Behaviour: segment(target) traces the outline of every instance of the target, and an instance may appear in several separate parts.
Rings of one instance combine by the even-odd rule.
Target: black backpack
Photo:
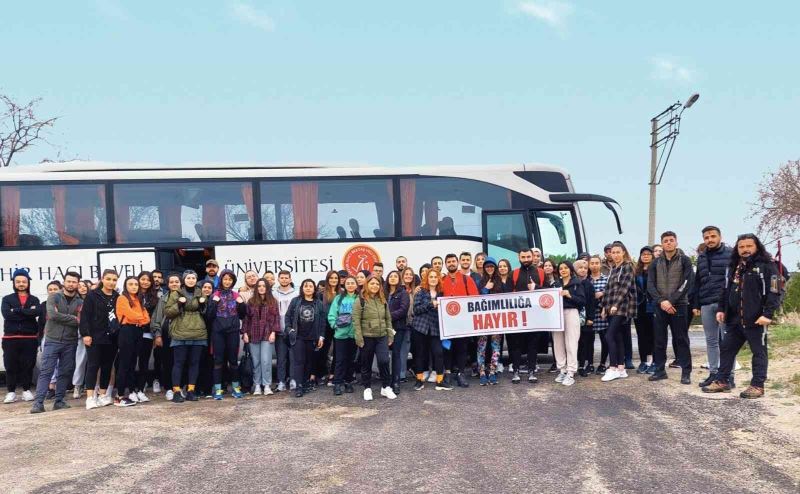
[[[242,389],[246,391],[252,390],[253,386],[253,363],[249,344],[244,345],[244,352],[239,363],[239,369],[240,381]],[[271,365],[270,361],[269,365]]]

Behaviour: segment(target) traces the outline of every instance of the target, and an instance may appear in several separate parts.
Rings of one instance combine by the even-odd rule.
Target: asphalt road
[[[612,383],[601,383],[598,376],[580,380],[571,389],[555,384],[547,373],[537,385],[510,384],[506,375],[496,387],[479,387],[474,379],[469,390],[436,391],[429,387],[417,393],[407,384],[397,401],[378,398],[364,403],[359,393],[335,398],[327,387],[299,399],[285,395],[174,405],[159,398],[150,403],[125,409],[112,407],[86,412],[75,399],[71,409],[31,416],[25,403],[0,406],[0,484],[5,492],[304,492],[672,492],[775,492],[798,493],[800,488],[796,465],[800,457],[800,448],[761,424],[767,414],[763,402],[740,400],[734,395],[703,397],[696,386],[680,386],[677,371],[668,382],[648,383],[640,375]],[[696,371],[695,382],[706,373]]]

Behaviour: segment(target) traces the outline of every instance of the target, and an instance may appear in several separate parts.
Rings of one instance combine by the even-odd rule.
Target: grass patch
[[[775,325],[770,327],[767,338],[769,359],[772,359],[775,351],[800,341],[800,326],[792,325]],[[744,366],[744,362],[750,362],[752,358],[752,353],[747,343],[744,344],[737,357]]]

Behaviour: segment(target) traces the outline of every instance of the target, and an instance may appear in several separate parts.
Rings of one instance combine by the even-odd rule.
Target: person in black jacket
[[[738,237],[726,277],[716,318],[719,323],[725,323],[727,331],[722,343],[720,365],[715,381],[702,389],[705,393],[730,392],[729,378],[735,363],[736,355],[746,341],[752,350],[752,379],[749,387],[739,395],[743,398],[761,398],[764,394],[764,384],[767,377],[768,357],[766,341],[767,329],[780,305],[781,288],[778,269],[757,237],[752,234],[746,234]]]
[[[593,359],[594,347],[594,334],[593,323],[596,311],[596,302],[594,294],[594,286],[588,275],[588,262],[582,259],[575,261],[574,266],[577,275],[580,280],[584,290],[586,303],[583,314],[578,347],[578,374],[582,377],[588,377],[587,367]]]
[[[698,255],[695,281],[690,299],[694,316],[700,316],[704,330],[706,340],[707,356],[710,374],[705,380],[700,383],[700,387],[707,386],[715,380],[719,368],[720,348],[724,333],[724,324],[716,322],[716,316],[725,279],[725,275],[733,252],[732,248],[722,243],[720,229],[714,226],[708,226],[702,229],[703,243],[706,249]],[[730,382],[733,386],[733,376]]]
[[[396,333],[393,342],[391,350],[392,358],[392,384],[393,392],[397,395],[400,391],[400,381],[403,376],[401,372],[401,366],[403,357],[402,352],[402,342],[406,337],[406,332],[410,329],[407,324],[408,313],[411,302],[409,294],[403,285],[401,279],[401,275],[399,271],[391,271],[386,277],[388,299],[387,301],[392,320],[392,326]]]
[[[23,389],[23,401],[31,401],[35,398],[30,389],[32,384],[33,372],[36,361],[38,342],[39,327],[37,319],[40,315],[40,302],[38,298],[30,294],[30,277],[27,270],[19,268],[13,272],[12,279],[14,292],[2,298],[2,314],[4,321],[2,341],[3,361],[6,373],[7,392],[3,403],[13,403],[16,399],[16,388],[19,384]]]
[[[654,312],[654,361],[655,369],[653,375],[649,377],[650,382],[667,378],[666,368],[667,326],[671,331],[678,363],[682,370],[681,384],[690,384],[692,364],[688,333],[689,319],[689,295],[693,287],[694,272],[690,259],[678,247],[676,233],[668,231],[661,234],[661,242],[664,250],[662,256],[653,261],[648,269],[647,291],[655,305]]]
[[[295,397],[301,397],[306,393],[312,390],[309,380],[314,362],[314,350],[322,348],[324,341],[324,330],[327,319],[322,303],[316,296],[316,283],[310,279],[305,279],[301,285],[301,294],[291,301],[286,313],[285,322],[288,343],[290,344],[293,357],[291,376],[297,384],[295,390]]]
[[[119,295],[116,291],[118,275],[114,269],[107,269],[102,272],[101,286],[88,292],[81,311],[81,316],[79,324],[79,332],[87,351],[87,366],[85,382],[87,395],[86,402],[86,410],[110,405],[115,401],[107,394],[112,368],[117,352],[117,333],[119,326],[115,312],[116,302]],[[95,395],[95,389],[98,382],[98,370],[99,372],[99,392]]]

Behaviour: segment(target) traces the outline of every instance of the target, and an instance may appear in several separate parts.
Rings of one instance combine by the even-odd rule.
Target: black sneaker
[[[683,372],[680,380],[681,384],[687,385],[691,384],[691,371],[687,371],[689,372]]]
[[[548,373],[555,373],[559,372],[559,369],[557,367],[556,363],[553,363],[550,368],[549,367]]]
[[[182,391],[176,391],[175,393],[174,391],[172,402],[175,403],[184,403],[185,400],[181,392]]]
[[[597,375],[603,375],[606,371],[607,369],[605,365],[603,364],[601,364],[596,368],[595,373]]]
[[[588,377],[588,373],[586,369],[586,368],[582,368],[584,367],[578,369],[578,375],[582,377]]]
[[[595,372],[595,366],[590,364],[586,369],[587,373],[591,373],[590,374]]]
[[[625,362],[625,369],[627,370],[631,370],[636,368],[633,363],[632,359],[626,359]]]
[[[454,389],[452,385],[446,375],[442,382],[436,383],[435,388],[435,390],[452,390]]]
[[[72,408],[69,404],[62,400],[59,400],[54,402],[53,409],[54,411],[58,410]]]
[[[353,383],[346,383],[344,389],[345,393],[354,393],[354,388],[352,384]]]
[[[717,373],[710,373],[708,377],[704,380],[699,383],[699,387],[703,388],[704,387],[708,386],[713,382],[715,381],[717,377]]]
[[[295,394],[293,395],[297,398],[300,398],[304,396],[304,392],[302,387],[300,386],[298,386],[295,390]]]
[[[187,401],[198,401],[197,395],[192,391],[187,391],[185,399]]]
[[[464,373],[458,373],[456,376],[456,381],[458,386],[462,388],[468,388],[469,386],[469,382],[468,384],[466,377],[462,374]]]
[[[732,389],[734,389],[736,387],[735,382],[734,376],[735,375],[731,374],[728,380],[728,386]]]
[[[647,363],[645,362],[640,362],[640,364],[636,372],[638,373],[636,374],[645,374],[647,369]]]
[[[400,387],[398,383],[396,383],[392,385],[392,390],[396,396],[400,394]]]
[[[30,411],[31,414],[34,414],[46,412],[43,404],[37,403],[35,402],[32,407]]]
[[[55,390],[53,389],[48,389],[48,390],[45,397],[46,400],[54,399],[55,397]]]
[[[133,402],[133,401],[126,397],[118,397],[115,401],[114,405],[120,407],[128,407],[136,405],[136,402]],[[180,395],[180,393],[177,394]],[[183,399],[180,400],[183,401]]]
[[[647,380],[652,382],[655,381],[664,380],[668,378],[668,376],[665,370],[661,369],[660,370],[656,370]]]
[[[417,379],[415,380],[414,389],[417,391],[423,390],[425,386],[425,382],[422,380]]]
[[[334,384],[334,394],[335,396],[339,396],[342,395],[343,392],[342,387],[340,384]]]
[[[677,362],[677,360],[674,360],[669,363],[669,368],[680,368],[680,366]]]

